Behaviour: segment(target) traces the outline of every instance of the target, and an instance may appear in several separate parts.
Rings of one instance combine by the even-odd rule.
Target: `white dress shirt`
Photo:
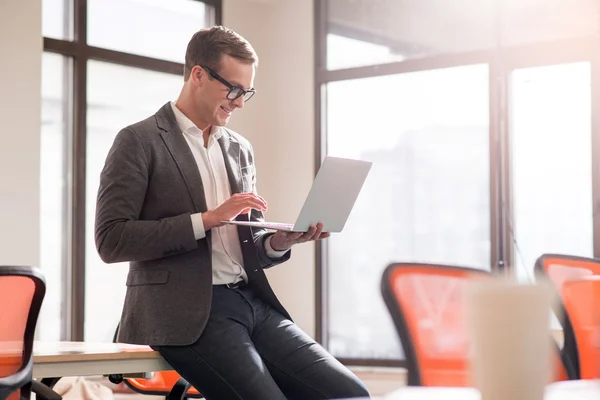
[[[213,126],[209,136],[208,145],[204,147],[203,132],[171,102],[171,106],[175,115],[178,124],[198,166],[203,184],[207,209],[212,210],[216,208],[231,196],[231,191],[222,152],[218,140],[223,134],[222,128]],[[234,283],[243,280],[247,281],[247,275],[243,267],[243,258],[236,225],[226,225],[211,229],[212,241],[212,285]],[[191,214],[193,229],[196,241],[206,237],[206,232],[204,227],[201,213]],[[274,251],[270,244],[271,235],[265,242],[265,249],[269,257],[278,258],[284,255],[286,251]]]

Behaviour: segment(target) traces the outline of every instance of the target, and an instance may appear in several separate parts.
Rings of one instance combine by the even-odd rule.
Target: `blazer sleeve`
[[[195,239],[189,213],[157,220],[139,220],[148,185],[150,165],[139,136],[130,128],[126,128],[119,132],[109,152],[101,174],[97,200],[95,220],[95,241],[98,252],[102,260],[107,263],[130,261],[145,261],[187,252],[196,249],[198,245]]]
[[[291,255],[291,249],[287,251],[284,255],[278,258],[270,258],[267,254],[265,247],[265,241],[268,237],[273,235],[273,232],[268,232],[264,230],[265,232],[259,236],[255,235],[255,246],[256,248],[260,266],[265,269],[275,266],[284,262],[290,259]]]

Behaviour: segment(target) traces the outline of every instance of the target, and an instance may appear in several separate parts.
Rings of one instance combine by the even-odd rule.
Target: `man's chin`
[[[217,126],[222,127],[227,125],[229,121],[230,117],[224,119],[223,118],[219,118],[215,121],[214,125]]]

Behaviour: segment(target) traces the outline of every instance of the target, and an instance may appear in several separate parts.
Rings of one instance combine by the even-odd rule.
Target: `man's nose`
[[[236,106],[236,107],[241,109],[242,108],[244,107],[244,96],[241,96],[231,102]]]

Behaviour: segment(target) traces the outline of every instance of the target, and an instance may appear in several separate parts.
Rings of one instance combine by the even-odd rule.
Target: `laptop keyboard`
[[[289,229],[293,228],[294,225],[293,224],[277,223],[265,223],[265,225],[276,228],[285,228]]]

